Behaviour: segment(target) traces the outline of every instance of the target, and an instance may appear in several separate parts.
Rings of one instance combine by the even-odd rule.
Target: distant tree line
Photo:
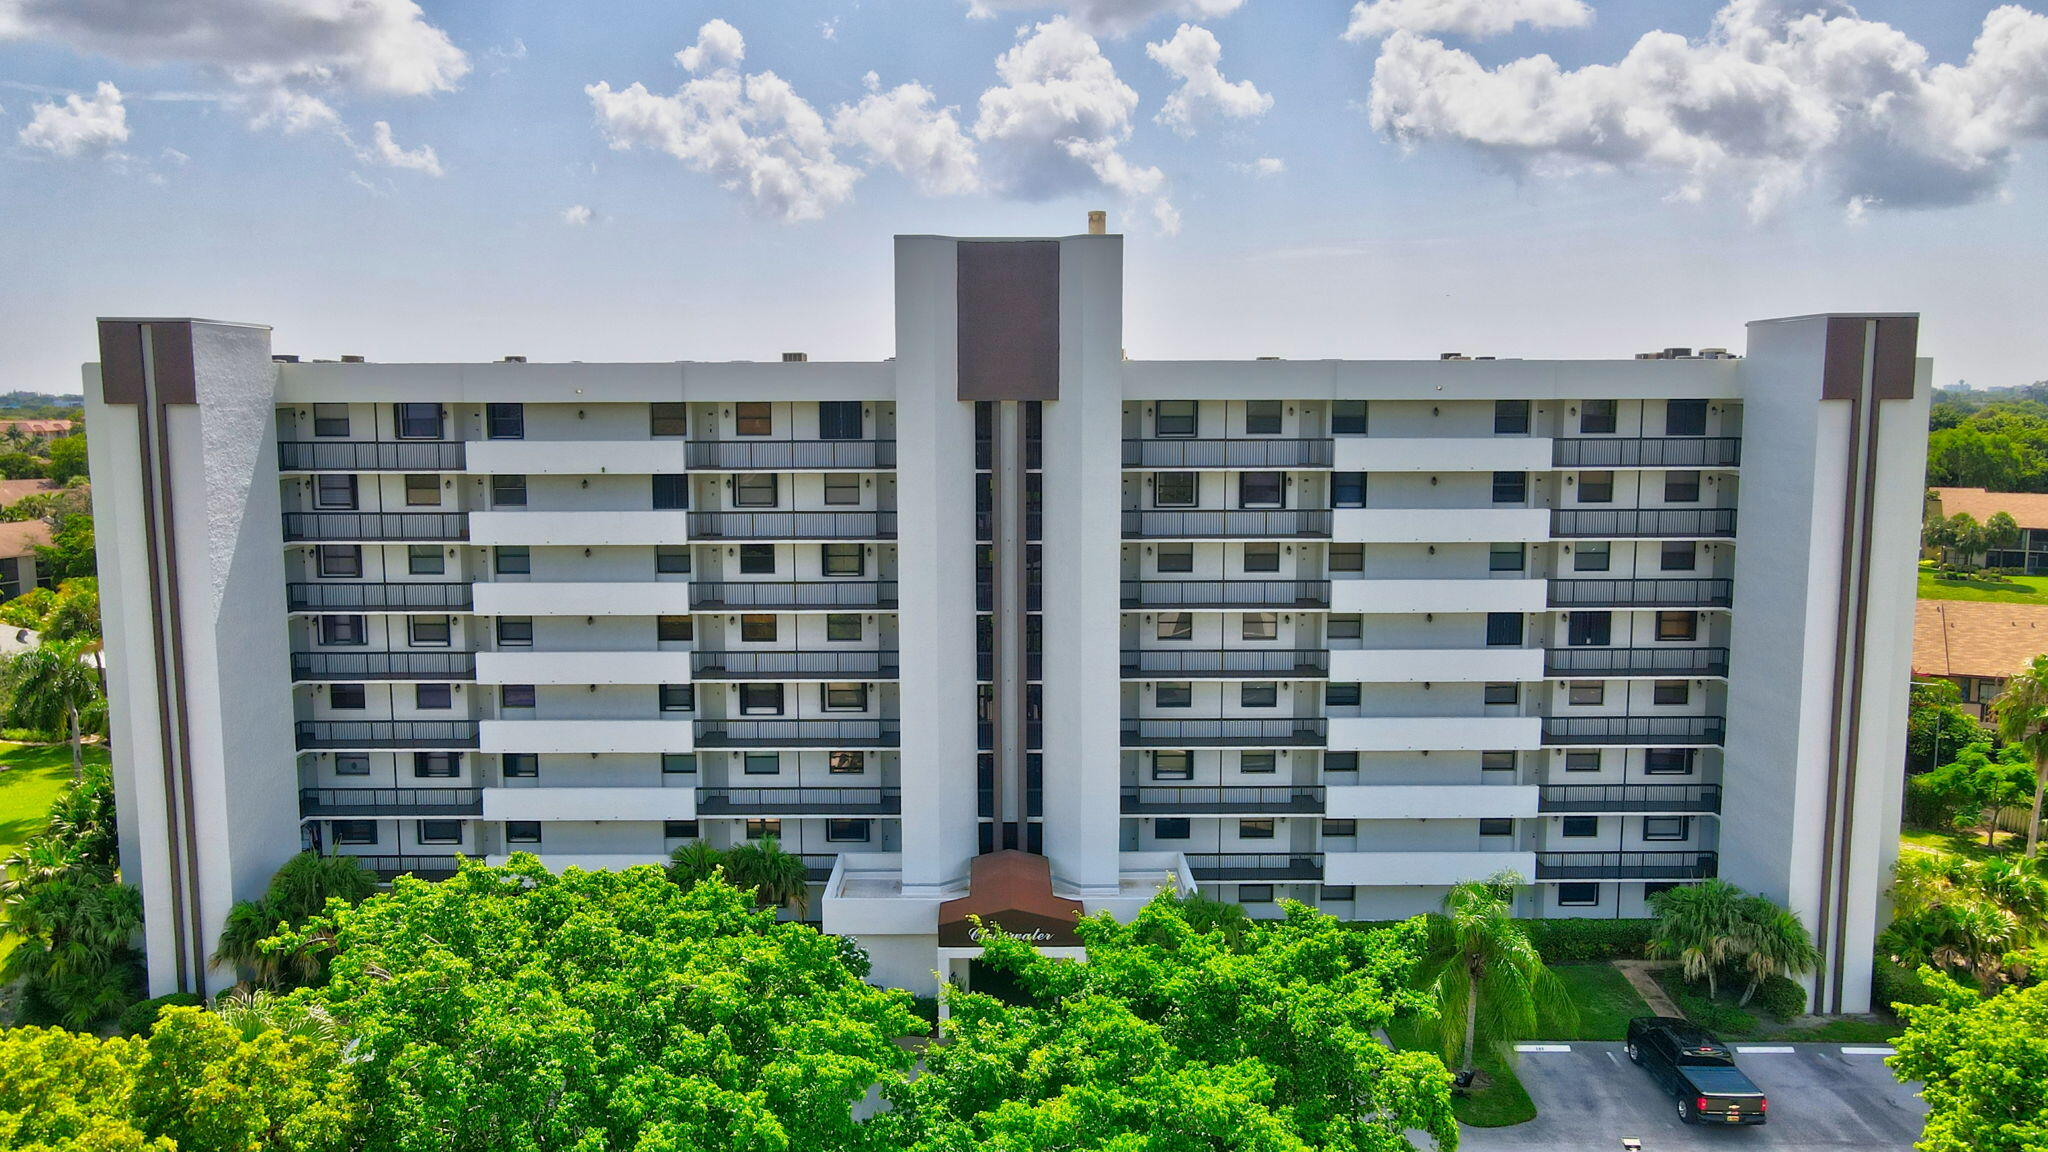
[[[1927,481],[1930,486],[1980,487],[1994,491],[2023,492],[2048,492],[2048,381],[1990,393],[1937,390],[1930,412]]]

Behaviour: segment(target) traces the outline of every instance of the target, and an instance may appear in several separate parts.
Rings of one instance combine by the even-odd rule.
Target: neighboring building
[[[1981,488],[1936,487],[1928,489],[1930,497],[1926,502],[1926,515],[1946,518],[1966,512],[1981,525],[1999,512],[2010,514],[2023,532],[2019,549],[1993,550],[1983,554],[1982,563],[1985,567],[2020,569],[2030,576],[2048,573],[2048,494],[1992,492]]]
[[[1361,920],[1425,912],[1456,882],[1510,869],[1533,881],[1519,911],[1540,916],[1640,916],[1657,888],[1717,874],[1790,905],[1816,931],[1823,1010],[1865,1008],[1878,898],[1894,854],[1929,373],[1910,316],[1821,315],[1751,324],[1746,357],[1605,361],[1126,361],[1120,236],[1036,240],[897,239],[895,358],[876,363],[395,364],[279,362],[264,327],[186,320],[107,320],[85,378],[109,647],[129,654],[111,686],[125,872],[144,888],[152,991],[222,985],[205,962],[225,912],[302,846],[362,855],[378,870],[446,874],[457,856],[533,851],[552,867],[651,863],[695,838],[726,846],[773,833],[812,864],[823,927],[859,938],[882,980],[929,990],[933,968],[962,974],[978,951],[969,912],[1052,947],[1073,948],[1075,911],[1132,912],[1162,884],[1199,889],[1269,916],[1289,897]]]
[[[2006,680],[2048,649],[2048,605],[1942,600],[1917,600],[1912,670],[1915,679],[1942,678],[1958,684],[1965,708],[1982,720],[1987,716],[1986,708],[2003,690]]]
[[[0,522],[0,602],[12,599],[39,586],[35,548],[49,546],[52,542],[49,526],[39,519],[15,522]]]
[[[58,419],[35,420],[31,419],[0,419],[0,439],[4,439],[17,430],[23,435],[33,440],[46,440],[70,435],[74,427],[74,421]]]

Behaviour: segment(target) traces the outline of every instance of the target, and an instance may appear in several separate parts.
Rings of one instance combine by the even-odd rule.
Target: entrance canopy
[[[1084,913],[1082,901],[1054,896],[1049,859],[1013,849],[980,856],[972,860],[968,895],[941,903],[938,912],[938,943],[941,948],[978,947],[994,932],[1047,948],[1081,947],[1075,924]],[[971,916],[981,919],[979,928],[969,920]]]

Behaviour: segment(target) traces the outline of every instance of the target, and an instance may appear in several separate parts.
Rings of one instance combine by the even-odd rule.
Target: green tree
[[[59,485],[68,484],[75,477],[88,476],[87,449],[86,438],[82,433],[51,440],[48,445],[48,478]]]
[[[55,1152],[177,1152],[170,1140],[149,1137],[132,1111],[135,1067],[144,1052],[140,1042],[106,1039],[58,1028],[20,1027],[0,1030],[0,1147]]]
[[[2035,771],[2023,747],[2009,744],[1994,751],[1989,740],[1979,740],[1961,748],[1953,761],[1909,781],[1911,791],[1947,813],[1949,825],[1960,827],[1982,824],[1986,846],[1993,846],[2000,813],[2029,803],[2035,783]]]
[[[1775,976],[1796,978],[1814,970],[1820,962],[1820,955],[1807,929],[1796,914],[1760,896],[1752,896],[1742,901],[1735,930],[1734,953],[1750,979],[1739,1001],[1746,1006],[1765,982]]]
[[[2030,962],[2008,954],[2039,944],[2048,926],[2048,869],[2039,858],[2009,858],[1974,861],[1947,855],[1915,853],[1902,857],[1895,866],[1890,894],[1895,912],[1894,922],[1879,936],[1880,947],[1900,963],[1966,971],[1988,993]]]
[[[2009,679],[2004,690],[1991,707],[2002,740],[2026,749],[2034,764],[2035,783],[2028,822],[2025,854],[2031,858],[2037,851],[2044,789],[2048,789],[2048,654],[2035,657],[2028,667]]]
[[[1961,707],[1960,689],[1952,680],[1934,679],[1913,682],[1909,691],[1908,740],[1908,768],[1913,771],[1925,771],[1944,763],[1967,745],[1984,739],[1984,729],[1977,720]]]
[[[2018,548],[2022,539],[2022,530],[2012,515],[2001,510],[1988,517],[1983,526],[1984,541],[1989,550],[2010,551]]]
[[[726,865],[726,853],[698,839],[672,850],[668,869],[670,877],[679,887],[687,889],[704,880],[709,879]]]
[[[258,989],[286,988],[316,983],[324,977],[331,939],[323,933],[300,931],[312,917],[326,910],[330,899],[353,905],[374,893],[378,880],[352,856],[327,857],[306,851],[291,858],[273,874],[263,899],[237,902],[229,910],[211,963],[243,973]],[[274,938],[290,935],[290,943]]]
[[[1947,532],[1956,559],[1963,564],[1973,563],[1985,549],[1986,535],[1983,526],[1968,512],[1960,512],[1950,517]]]
[[[0,453],[0,478],[9,479],[22,479],[43,477],[46,467],[44,462],[25,452],[17,450]]]
[[[1916,1148],[1926,1152],[2037,1152],[2048,1145],[2048,985],[2009,988],[1986,1000],[1973,995],[1938,973],[1928,972],[1925,977],[1941,994],[1936,1004],[1897,1006],[1907,1025],[1887,1063],[1901,1080],[1920,1083],[1929,1114]]]
[[[727,852],[724,865],[727,876],[734,885],[754,894],[760,904],[770,907],[792,906],[800,910],[807,906],[809,887],[808,870],[801,857],[784,851],[776,837],[770,836],[734,847]]]
[[[0,866],[0,932],[17,942],[0,963],[0,984],[22,982],[22,1018],[34,1021],[60,1021],[72,1027],[87,1027],[116,1014],[136,996],[140,960],[130,945],[141,919],[139,894],[117,882],[116,820],[111,772],[105,765],[93,765],[54,802],[48,822]]]
[[[52,532],[52,545],[35,547],[38,577],[46,582],[60,582],[78,577],[94,577],[97,572],[93,519],[88,513],[73,513],[60,517]]]
[[[1678,959],[1688,982],[1706,982],[1710,997],[1718,994],[1718,971],[1737,956],[1737,932],[1745,894],[1738,887],[1717,878],[1700,882],[1666,890],[1651,897],[1651,905],[1658,918],[1647,949],[1650,956]]]
[[[1516,878],[1506,876],[1456,885],[1444,896],[1441,913],[1427,917],[1427,951],[1418,972],[1433,992],[1442,1021],[1445,1062],[1456,1062],[1469,1079],[1480,1041],[1505,1042],[1533,1035],[1541,1020],[1554,1020],[1569,1028],[1576,1024],[1576,1012],[1561,981],[1549,971],[1524,929],[1514,919],[1503,890],[1511,891]]]
[[[67,734],[75,780],[83,779],[83,738],[86,732],[104,729],[104,699],[99,669],[86,658],[97,654],[97,642],[81,639],[49,640],[7,659],[0,671],[0,682],[11,695],[7,716],[11,725]]]

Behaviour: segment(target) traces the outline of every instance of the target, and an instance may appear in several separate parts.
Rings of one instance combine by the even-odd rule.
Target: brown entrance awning
[[[969,895],[941,903],[938,915],[938,942],[941,947],[975,947],[993,930],[1044,947],[1081,947],[1075,924],[1084,913],[1082,901],[1058,897],[1053,894],[1049,859],[1013,849],[980,856],[972,860]],[[977,915],[983,924],[978,930],[968,917]]]

